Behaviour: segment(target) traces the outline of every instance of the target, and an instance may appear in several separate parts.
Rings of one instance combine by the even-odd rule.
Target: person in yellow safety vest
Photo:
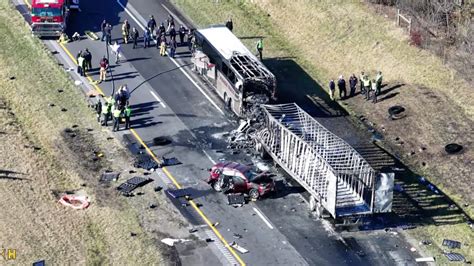
[[[160,55],[162,56],[166,56],[166,51],[167,45],[165,40],[161,40],[160,49]]]
[[[379,93],[378,92],[378,83],[377,85],[375,78],[372,82],[373,99],[373,101],[374,105],[377,101],[377,97]]]
[[[257,51],[259,55],[260,61],[262,61],[263,57],[262,52],[263,54],[263,38],[260,38],[257,43],[256,46]]]
[[[102,105],[102,112],[103,118],[102,125],[107,126],[108,126],[108,122],[110,114],[109,100],[108,97],[105,97],[103,102]]]
[[[130,124],[131,110],[130,106],[127,104],[124,110],[125,124],[125,129],[129,129],[130,128]]]
[[[128,43],[130,30],[130,23],[129,25],[128,20],[124,20],[122,27],[122,34],[125,45],[126,44]]]
[[[112,114],[113,114],[114,123],[113,126],[113,131],[119,131],[120,124],[120,120],[121,114],[122,113],[120,109],[114,106]]]
[[[371,81],[367,75],[364,76],[363,84],[366,94],[366,100],[369,100],[370,98],[371,85]]]
[[[360,91],[363,96],[365,94],[365,90],[364,87],[363,82],[365,79],[365,75],[364,71],[362,71],[359,77],[360,87]]]
[[[376,90],[376,94],[379,95],[381,91],[382,81],[383,78],[382,73],[380,70],[377,74],[375,81],[375,82],[377,86]]]

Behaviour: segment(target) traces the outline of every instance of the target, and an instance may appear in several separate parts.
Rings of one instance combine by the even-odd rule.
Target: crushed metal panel
[[[393,197],[394,180],[395,174],[393,173],[380,173],[376,178],[375,190],[374,209],[374,213],[382,213],[391,212],[392,209]]]
[[[444,239],[442,243],[443,246],[446,246],[450,248],[461,248],[461,242],[447,239]]]
[[[448,259],[450,261],[465,261],[465,257],[461,254],[452,252],[450,253],[445,253],[445,255]]]

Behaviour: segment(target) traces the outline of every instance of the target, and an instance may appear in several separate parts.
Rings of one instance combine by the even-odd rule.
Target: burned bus
[[[218,95],[223,99],[225,106],[231,110],[240,117],[245,117],[253,111],[252,107],[261,104],[268,104],[271,100],[275,98],[276,82],[276,78],[241,42],[228,28],[221,26],[217,26],[204,29],[196,30],[194,33],[196,49],[193,55],[194,70],[198,71],[202,75],[214,86]]]

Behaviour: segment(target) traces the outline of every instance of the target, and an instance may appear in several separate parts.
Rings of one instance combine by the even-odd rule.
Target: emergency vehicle
[[[67,24],[68,18],[71,10],[79,10],[79,0],[32,0],[31,7],[31,19],[32,23],[31,25],[33,34],[40,37],[59,37],[61,33],[65,31]]]

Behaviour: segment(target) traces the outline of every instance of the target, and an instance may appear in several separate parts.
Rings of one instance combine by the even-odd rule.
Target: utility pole
[[[113,90],[112,93],[112,98],[115,93],[115,86],[114,79],[111,68],[110,67],[110,61],[111,63],[109,56],[109,45],[107,41],[107,39],[105,43],[106,49],[107,59],[109,63],[109,68],[108,68],[110,76],[111,76]]]

